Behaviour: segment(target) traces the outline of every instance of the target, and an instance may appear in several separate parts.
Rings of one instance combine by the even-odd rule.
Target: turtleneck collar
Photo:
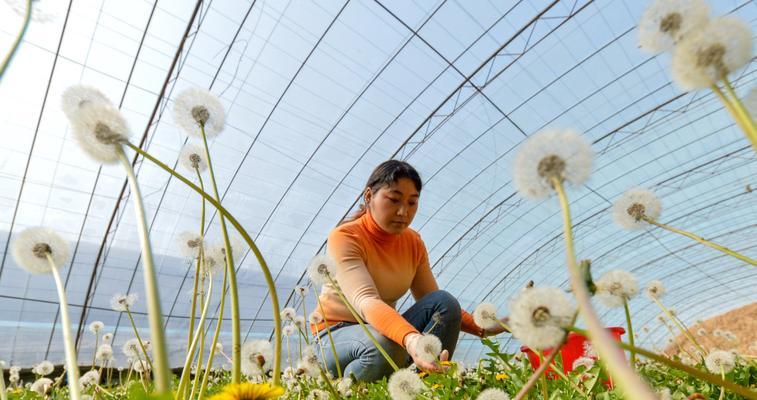
[[[389,233],[382,229],[375,220],[368,210],[364,215],[360,217],[361,224],[376,241],[383,243],[394,240],[401,235]]]

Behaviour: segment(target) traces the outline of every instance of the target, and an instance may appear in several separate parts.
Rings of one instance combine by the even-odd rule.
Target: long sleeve
[[[344,232],[332,231],[328,240],[328,248],[330,256],[335,260],[337,267],[336,280],[348,300],[358,312],[363,319],[383,335],[401,345],[406,335],[418,331],[393,308],[382,300],[374,282],[364,262],[364,256],[360,247],[358,238]]]

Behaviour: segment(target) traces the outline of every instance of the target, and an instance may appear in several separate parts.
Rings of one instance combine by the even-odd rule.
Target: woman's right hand
[[[423,371],[428,372],[438,372],[444,368],[436,361],[429,362],[419,357],[416,351],[416,343],[423,335],[416,333],[411,333],[406,336],[404,340],[404,346],[410,356],[417,367]],[[447,350],[443,350],[439,355],[439,361],[449,361],[449,353]]]

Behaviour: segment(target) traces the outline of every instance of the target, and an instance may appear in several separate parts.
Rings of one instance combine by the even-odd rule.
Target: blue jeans
[[[362,327],[355,323],[342,322],[332,326],[332,335],[341,368],[344,376],[354,375],[357,380],[366,381],[375,381],[388,376],[393,372],[392,368],[365,333]],[[447,350],[451,358],[456,346],[461,326],[461,309],[457,299],[444,290],[438,290],[425,295],[401,315],[421,333],[432,333],[440,339],[443,349]],[[368,324],[368,328],[379,343],[400,368],[405,367],[412,361],[404,348],[381,334]],[[336,364],[327,333],[323,331],[320,335],[328,369],[333,376],[337,376]],[[433,315],[439,313],[438,323],[434,326]]]

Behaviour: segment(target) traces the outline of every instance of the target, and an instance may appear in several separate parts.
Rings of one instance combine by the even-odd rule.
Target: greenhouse
[[[414,399],[757,399],[757,95],[754,32],[757,4],[749,0],[327,0],[3,0],[0,11],[0,399],[173,399],[177,400]]]

